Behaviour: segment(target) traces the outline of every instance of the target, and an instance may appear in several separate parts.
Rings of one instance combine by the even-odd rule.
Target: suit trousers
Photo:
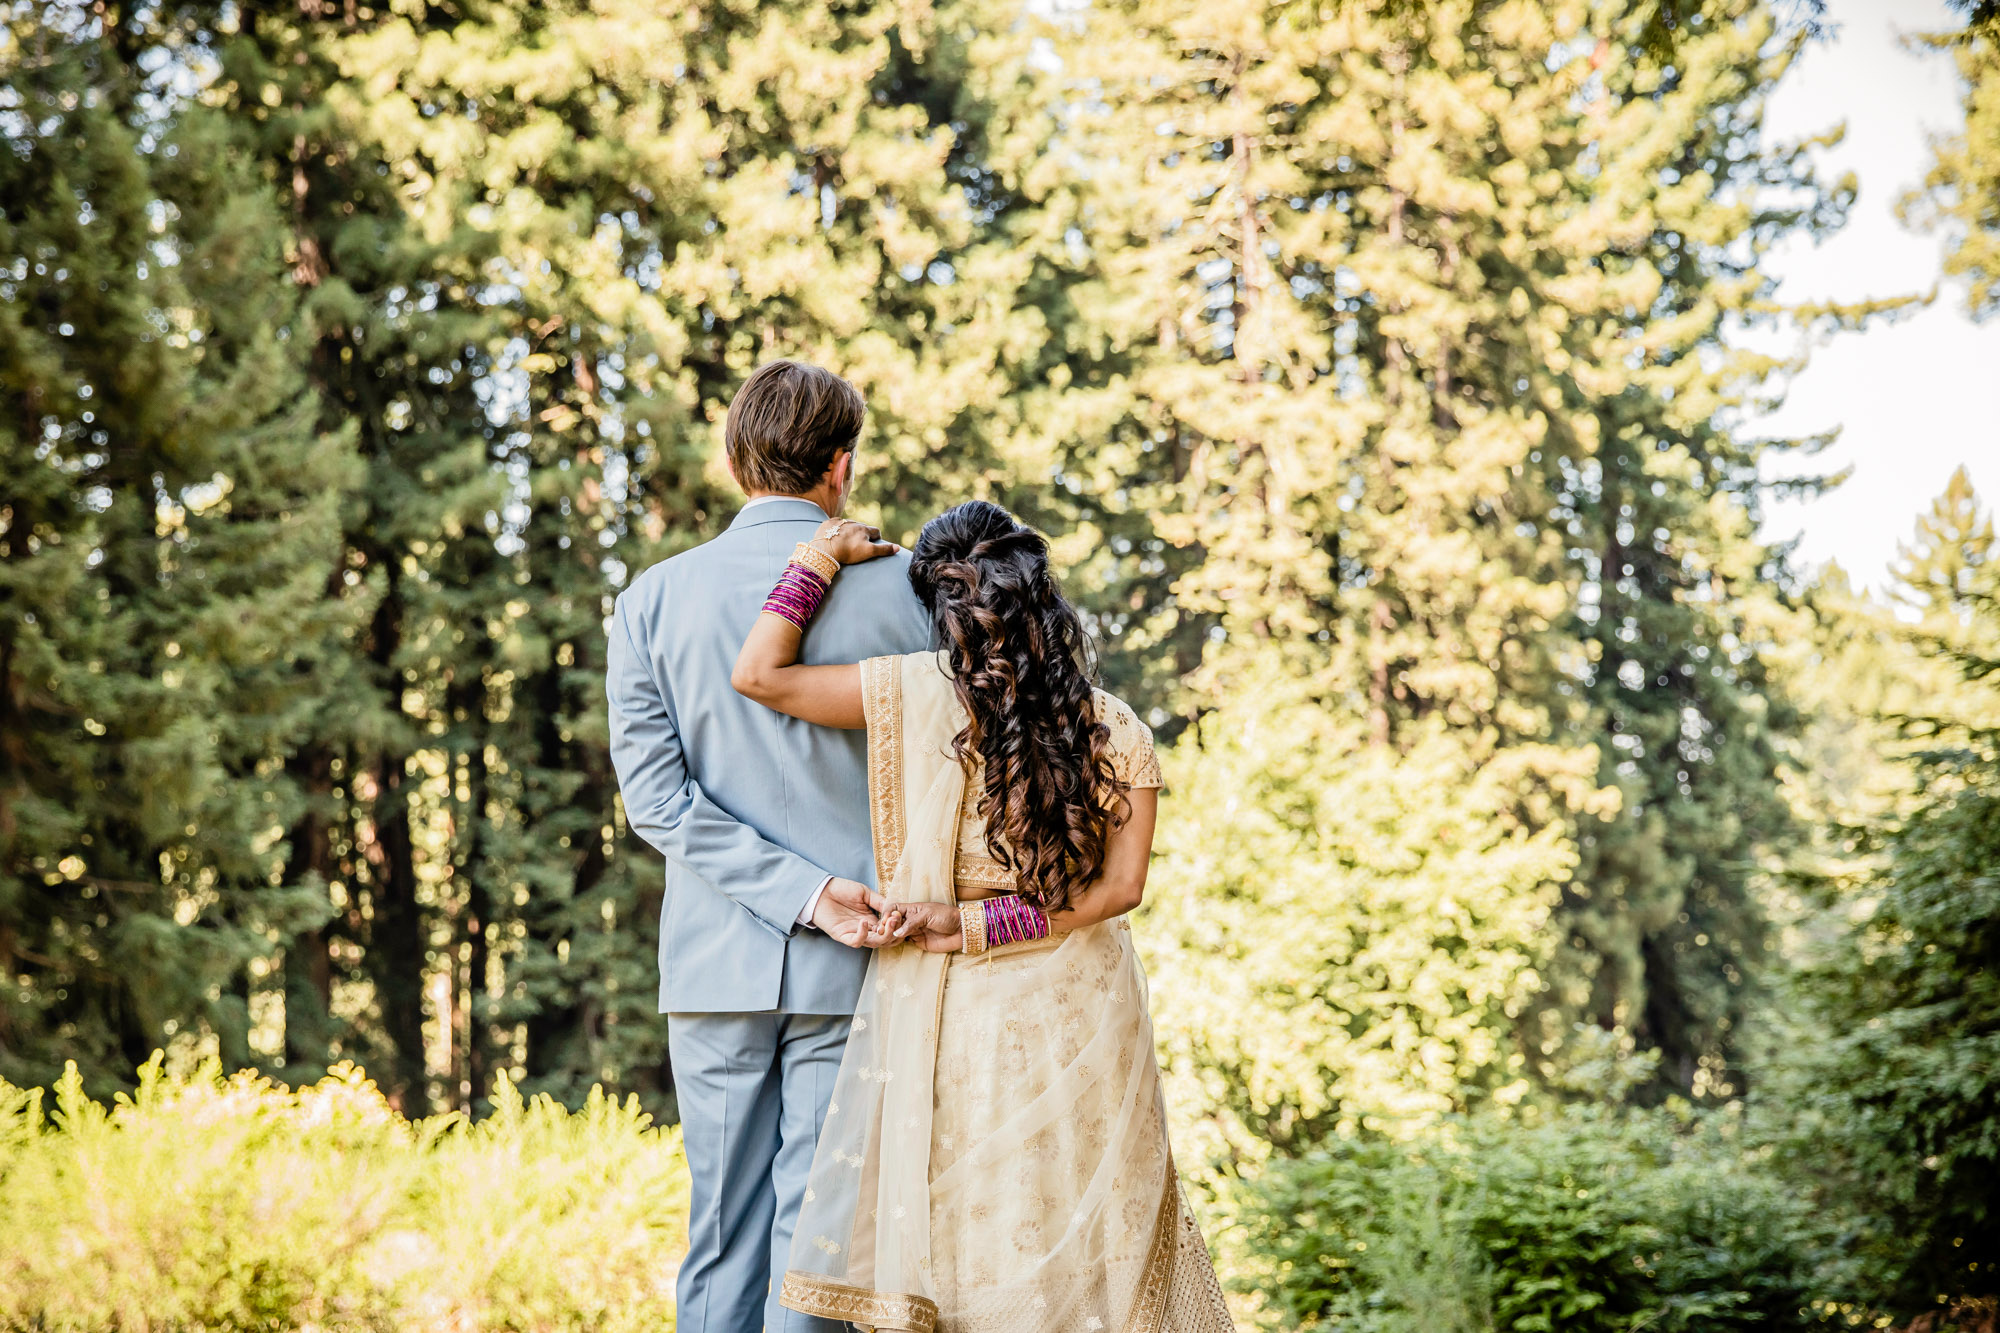
[[[844,1325],[783,1308],[777,1300],[819,1130],[830,1101],[851,1021],[849,1016],[765,1013],[669,1013],[668,1044],[691,1182],[689,1248],[677,1279],[676,1333],[841,1333]]]

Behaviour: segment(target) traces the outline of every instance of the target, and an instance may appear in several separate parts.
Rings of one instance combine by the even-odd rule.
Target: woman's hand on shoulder
[[[848,519],[831,518],[821,525],[810,545],[844,565],[854,564],[894,553],[901,548],[894,543],[881,540],[879,528]]]
[[[895,930],[895,938],[916,944],[926,952],[952,952],[962,950],[964,945],[959,909],[951,904],[932,902],[892,903],[888,911],[901,915],[902,920]]]

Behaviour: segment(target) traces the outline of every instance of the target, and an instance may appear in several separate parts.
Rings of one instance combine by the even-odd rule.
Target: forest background
[[[1797,361],[1751,349],[1743,330],[1818,331],[1894,316],[1896,307],[1783,307],[1761,262],[1786,237],[1838,228],[1853,190],[1760,129],[1765,100],[1814,33],[1813,11],[1739,0],[706,3],[359,0],[122,4],[0,4],[0,1233],[0,1318],[13,1326],[360,1324],[657,1327],[679,1196],[664,1024],[654,1010],[658,860],[625,828],[606,748],[603,631],[610,600],[635,571],[715,534],[739,503],[719,459],[728,396],[761,360],[794,355],[840,370],[869,398],[857,508],[900,540],[953,501],[991,497],[1048,531],[1116,689],[1153,722],[1170,774],[1154,881],[1139,918],[1182,1158],[1249,1324],[1366,1329],[1992,1327],[2000,1279],[2000,579],[1990,518],[1962,475],[1916,523],[1889,601],[1759,541],[1761,505],[1823,442],[1758,434]],[[1950,299],[2000,311],[2000,47],[1978,6],[1947,44],[1966,81],[1966,117],[1909,210],[1945,236]]]

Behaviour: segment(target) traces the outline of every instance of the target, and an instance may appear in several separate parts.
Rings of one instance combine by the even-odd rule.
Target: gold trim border
[[[786,1272],[780,1291],[780,1304],[809,1315],[843,1321],[893,1333],[934,1333],[938,1317],[937,1304],[923,1296],[905,1293],[882,1293],[835,1282],[795,1270]]]
[[[1017,876],[1005,864],[989,856],[978,854],[967,854],[961,849],[955,861],[954,878],[956,887],[976,889],[1004,889],[1012,892],[1017,883]]]
[[[902,659],[896,656],[865,659],[861,664],[864,712],[867,730],[871,830],[876,854],[878,892],[890,893],[905,841],[904,808]]]
[[[1177,1170],[1171,1160],[1165,1172],[1161,1200],[1156,1217],[1156,1231],[1145,1268],[1131,1329],[1136,1333],[1160,1333],[1174,1281],[1179,1238],[1180,1204]]]

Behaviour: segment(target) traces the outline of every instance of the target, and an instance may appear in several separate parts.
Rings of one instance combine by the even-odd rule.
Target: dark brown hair
[[[1102,873],[1109,833],[1126,817],[1125,785],[1117,780],[1108,755],[1110,731],[1097,714],[1092,688],[1095,659],[1079,616],[1063,596],[1049,569],[1047,542],[996,505],[978,500],[957,506],[927,523],[912,549],[911,584],[931,614],[935,644],[948,655],[955,690],[970,719],[955,739],[956,757],[970,768],[974,753],[984,762],[984,786],[979,801],[989,851],[1014,872],[1019,892],[1050,911],[1062,910]]]
[[[737,392],[727,412],[724,435],[728,461],[738,482],[744,489],[797,495],[811,490],[819,484],[839,453],[854,449],[865,415],[865,403],[858,389],[842,378],[821,368],[787,360],[776,360],[759,367]]]

